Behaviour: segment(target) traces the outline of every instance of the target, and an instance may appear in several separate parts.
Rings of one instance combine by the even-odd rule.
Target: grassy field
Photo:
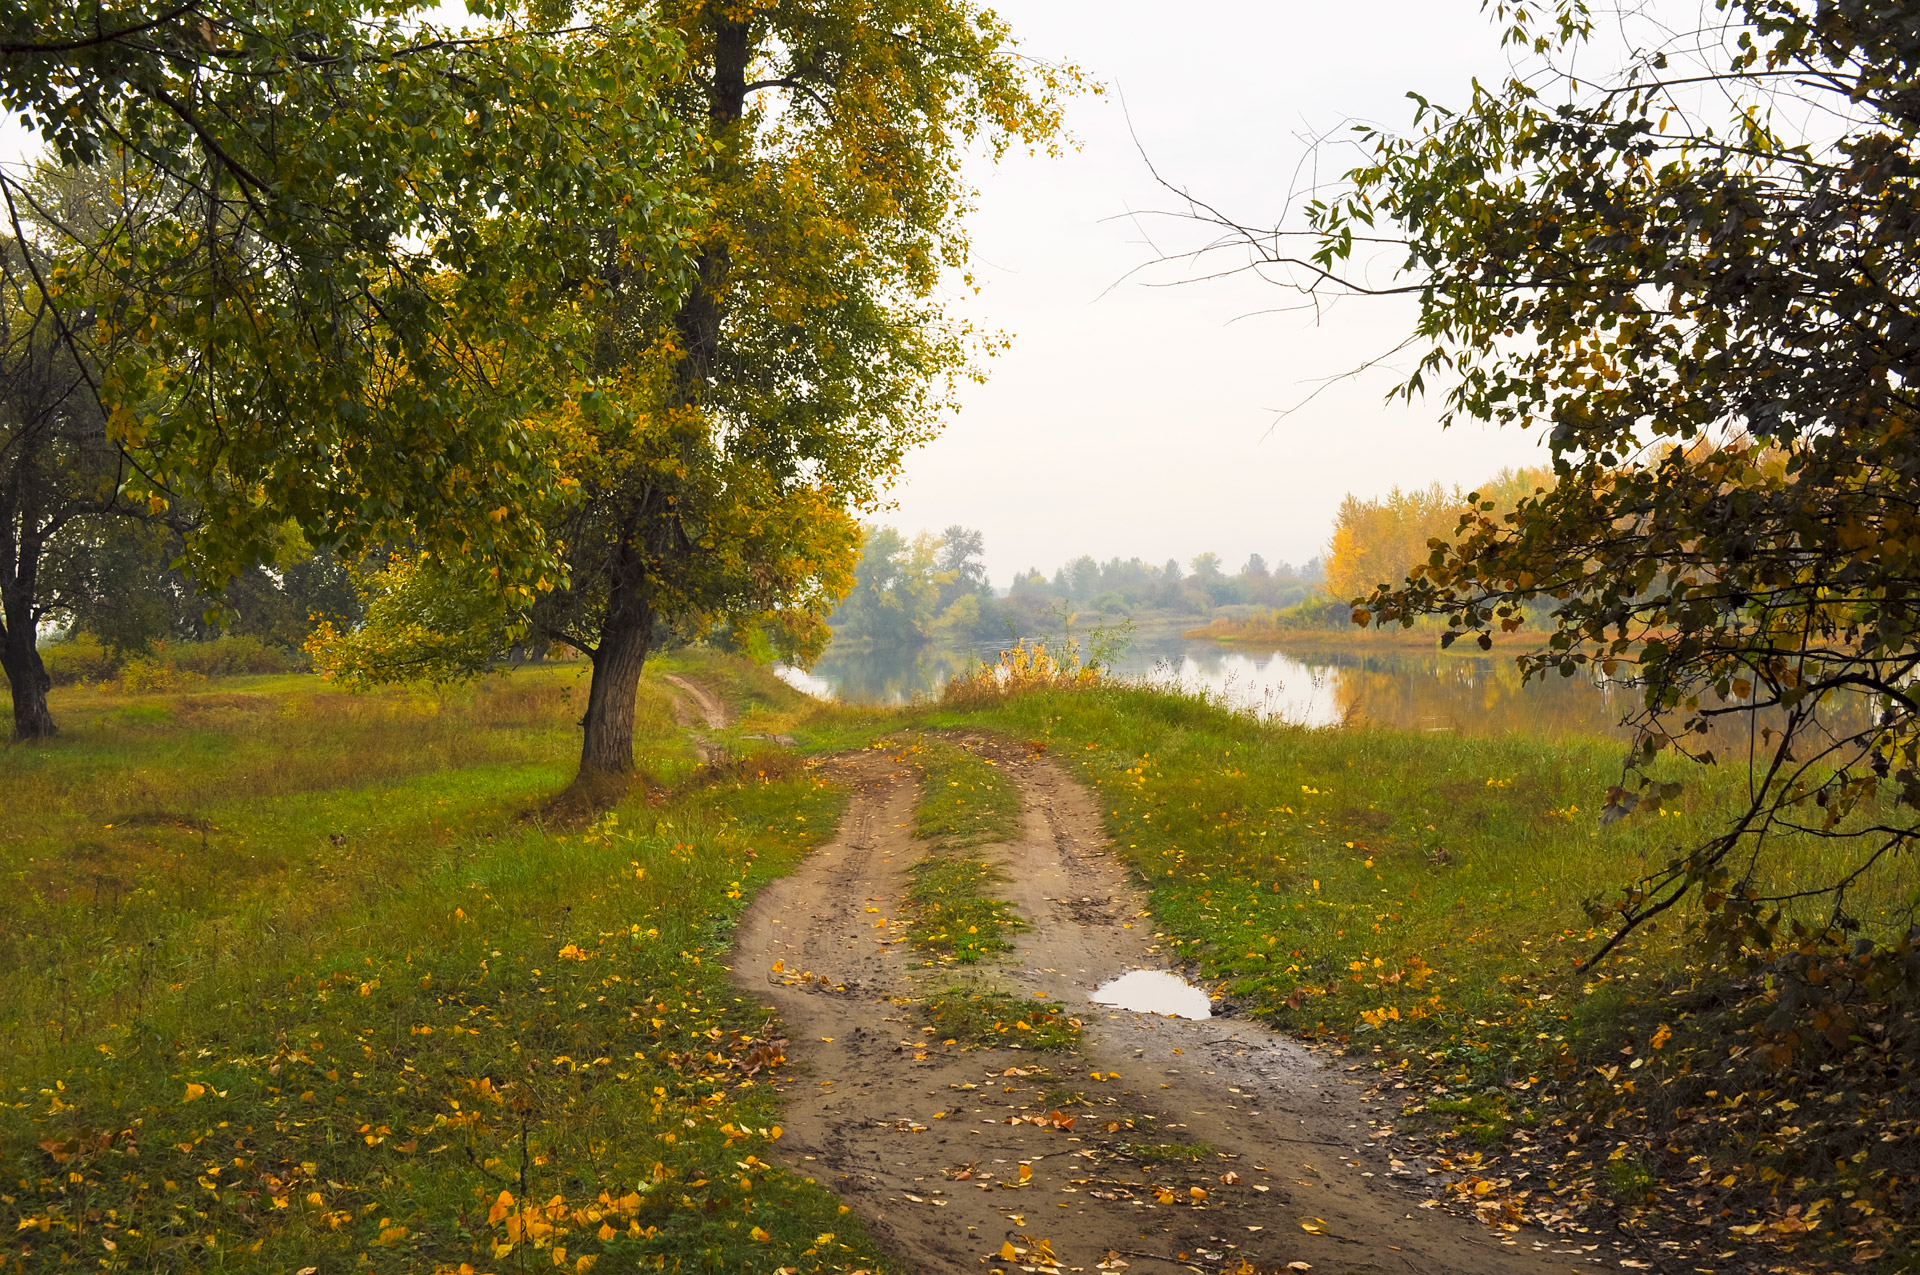
[[[571,778],[584,669],[529,669],[451,693],[335,694],[310,677],[225,678],[183,693],[58,689],[59,739],[0,753],[0,866],[13,890],[0,927],[4,1182],[0,1270],[95,1267],[165,1271],[644,1269],[799,1271],[887,1268],[828,1192],[763,1164],[779,1123],[780,1026],[732,990],[722,964],[731,923],[758,888],[830,832],[842,797],[762,736],[793,733],[804,754],[893,739],[927,770],[917,828],[955,865],[1014,827],[1005,777],[931,728],[994,729],[1060,756],[1101,795],[1108,831],[1149,890],[1159,932],[1237,1011],[1333,1044],[1412,1098],[1406,1114],[1458,1162],[1517,1185],[1529,1216],[1649,1230],[1692,1252],[1762,1265],[1813,1255],[1868,1272],[1910,1269],[1920,1150],[1911,1013],[1863,1014],[1845,1051],[1816,1044],[1782,1061],[1751,1030],[1771,1009],[1772,984],[1701,968],[1680,915],[1583,978],[1574,971],[1598,938],[1583,911],[1708,828],[1737,796],[1733,771],[1697,773],[1669,810],[1599,829],[1593,807],[1619,773],[1619,744],[1266,726],[1196,699],[1104,686],[905,711],[819,707],[741,660],[684,652],[655,662],[641,691],[639,755],[650,791],[588,827],[551,825],[543,804]],[[657,678],[670,670],[697,676],[739,708],[733,764],[701,771]],[[991,869],[922,880],[921,921],[936,960],[963,920],[978,956],[990,956]],[[979,988],[923,1007],[941,1034],[989,1043],[1022,1021],[1057,1048],[1073,1039],[1048,1006],[990,1003]],[[1914,871],[1898,861],[1853,900],[1869,928],[1904,924]],[[1827,872],[1819,851],[1782,844],[1765,868],[1776,882]]]
[[[194,1271],[547,1269],[844,1270],[880,1262],[829,1193],[759,1161],[777,1132],[778,1025],[733,991],[721,962],[731,924],[759,884],[784,871],[832,828],[841,800],[786,759],[754,760],[702,782],[657,681],[642,686],[640,760],[668,797],[628,803],[589,828],[544,827],[541,802],[567,783],[576,751],[581,670],[523,671],[461,692],[342,696],[308,678],[228,679],[197,693],[132,697],[99,689],[55,693],[64,733],[49,745],[0,753],[8,817],[0,848],[13,903],[0,918],[0,1016],[12,1046],[0,1059],[9,1220],[0,1269]],[[735,665],[705,661],[715,682],[742,675]]]

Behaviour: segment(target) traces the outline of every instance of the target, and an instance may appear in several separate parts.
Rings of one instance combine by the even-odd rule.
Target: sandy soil
[[[683,694],[674,696],[676,718],[682,726],[693,725],[696,719],[708,729],[722,729],[731,724],[732,714],[722,699],[698,683],[682,675],[668,673],[662,679]]]
[[[1031,923],[1006,963],[971,977],[1060,1002],[1086,1025],[1078,1055],[943,1046],[916,1018],[917,1004],[965,976],[922,968],[899,913],[908,867],[924,850],[909,834],[919,777],[900,756],[877,751],[825,763],[854,793],[839,832],[793,875],[763,890],[739,927],[733,975],[785,1017],[800,1078],[788,1091],[788,1122],[779,1158],[839,1192],[887,1249],[917,1271],[1075,1270],[1261,1270],[1471,1272],[1477,1275],[1594,1269],[1592,1254],[1550,1250],[1534,1231],[1513,1235],[1422,1206],[1415,1170],[1391,1158],[1387,1107],[1365,1098],[1345,1059],[1324,1058],[1253,1023],[1228,1019],[1194,1021],[1105,1009],[1087,1000],[1093,987],[1130,968],[1167,968],[1141,899],[1105,843],[1094,798],[1057,763],[999,740],[964,740],[1001,763],[1023,793],[1023,830],[1016,844],[988,849],[1011,875],[1005,891]],[[1143,1163],[1130,1145],[1208,1144],[1197,1160]],[[1050,1121],[1064,1089],[1082,1092],[1092,1105],[1065,1106],[1071,1129]]]

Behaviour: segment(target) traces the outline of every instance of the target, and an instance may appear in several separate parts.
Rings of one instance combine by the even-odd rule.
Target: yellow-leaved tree
[[[1507,468],[1472,492],[1436,484],[1405,491],[1395,486],[1385,497],[1363,500],[1349,493],[1339,507],[1326,555],[1326,590],[1341,600],[1357,599],[1382,586],[1398,587],[1416,565],[1427,562],[1434,551],[1434,543],[1450,544],[1460,526],[1462,516],[1476,507],[1497,518],[1514,509],[1520,499],[1555,485],[1552,472],[1544,469]]]
[[[964,272],[969,252],[963,221],[972,196],[960,169],[969,151],[1055,143],[1061,100],[1078,75],[1020,55],[1004,22],[966,0],[666,0],[647,11],[684,41],[684,72],[667,101],[702,147],[692,286],[670,303],[638,272],[626,282],[621,242],[608,238],[603,283],[572,300],[599,327],[589,391],[553,428],[567,433],[577,494],[543,514],[567,566],[528,606],[497,594],[486,578],[422,578],[420,568],[372,582],[368,624],[352,633],[325,635],[315,648],[322,668],[359,679],[472,673],[520,633],[576,646],[594,666],[580,761],[583,781],[630,772],[635,690],[657,632],[669,626],[692,632],[721,621],[760,629],[788,656],[805,659],[825,644],[824,616],[849,586],[860,540],[856,514],[874,508],[910,448],[933,437],[954,388],[991,344],[945,313],[937,290],[944,274]]]

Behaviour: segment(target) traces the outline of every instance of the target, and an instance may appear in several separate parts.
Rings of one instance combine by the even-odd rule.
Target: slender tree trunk
[[[0,643],[0,663],[4,668],[12,696],[15,739],[22,741],[50,737],[56,733],[56,727],[49,710],[47,697],[51,682],[36,648],[36,628],[29,615],[16,616],[9,613],[3,639]]]

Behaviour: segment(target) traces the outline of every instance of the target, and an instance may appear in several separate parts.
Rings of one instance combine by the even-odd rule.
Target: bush
[[[254,635],[222,636],[211,641],[183,643],[164,643],[157,649],[156,657],[160,662],[185,672],[209,677],[296,672],[296,659],[287,653],[272,647]]]
[[[68,639],[40,649],[41,660],[54,686],[63,686],[106,680],[116,672],[117,660],[99,639],[91,634],[82,632]]]
[[[183,669],[145,657],[136,657],[127,661],[121,671],[122,690],[130,694],[161,693],[188,689],[206,683],[207,675],[193,670]]]

